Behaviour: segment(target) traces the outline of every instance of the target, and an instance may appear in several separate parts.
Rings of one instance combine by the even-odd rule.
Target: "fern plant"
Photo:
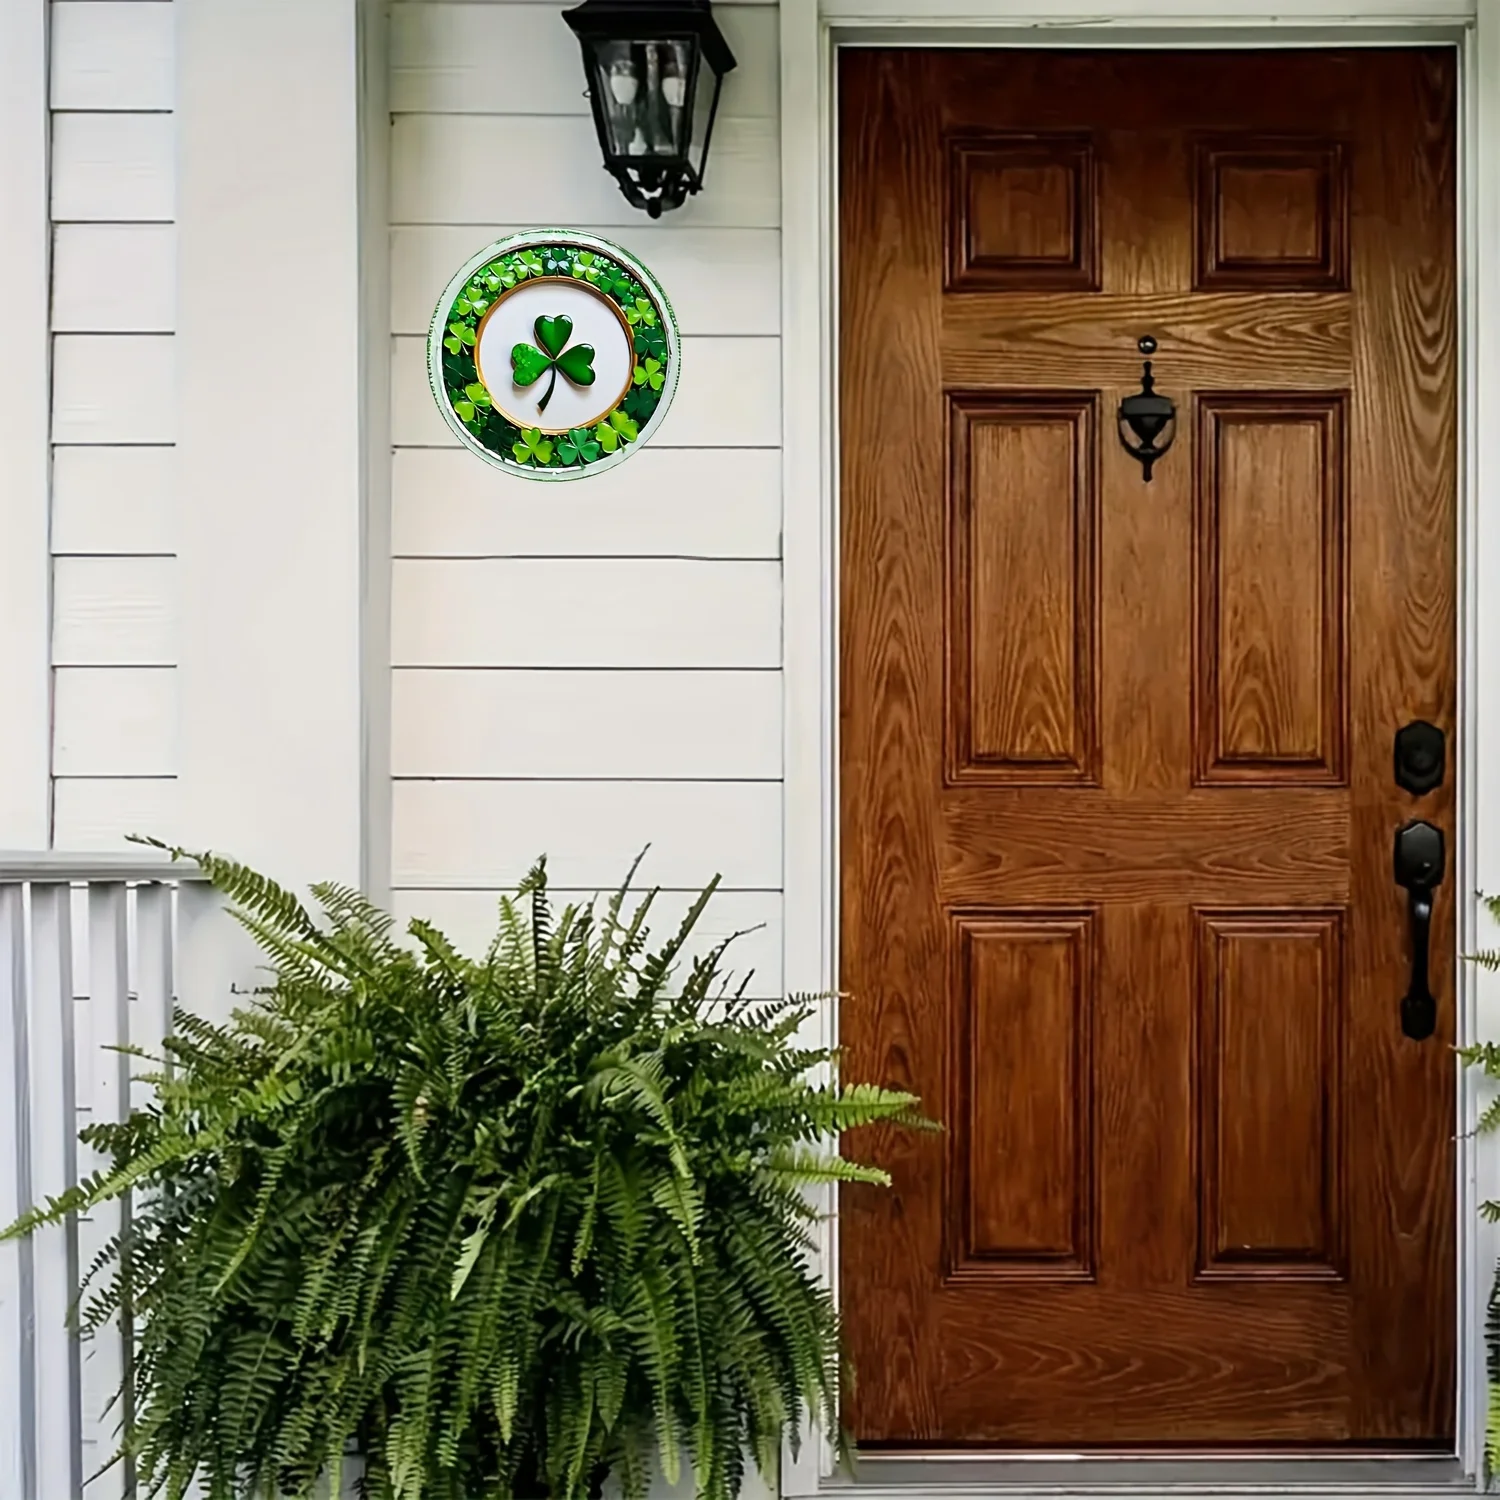
[[[1487,1476],[1500,1472],[1500,1267],[1487,1306],[1486,1326],[1488,1403],[1486,1424],[1485,1463]],[[1487,1079],[1500,1079],[1500,1043],[1487,1041],[1458,1049],[1460,1058],[1466,1065],[1479,1068]],[[1489,1134],[1500,1128],[1500,1093],[1496,1093],[1485,1105],[1476,1124],[1476,1133]],[[1490,971],[1500,972],[1500,950],[1486,949],[1469,955],[1471,961]],[[1480,1215],[1490,1223],[1500,1222],[1500,1202],[1487,1201],[1480,1204]],[[1493,919],[1500,920],[1500,896],[1480,896],[1481,902]]]
[[[881,1120],[921,1124],[912,1095],[831,1082],[833,1054],[795,1042],[811,1002],[750,1003],[719,979],[723,944],[668,983],[712,884],[665,946],[648,952],[647,900],[626,916],[624,885],[604,907],[551,908],[541,862],[513,900],[500,901],[498,933],[483,960],[466,959],[432,926],[413,920],[409,946],[393,938],[391,920],[347,887],[315,886],[316,918],[290,893],[238,863],[207,853],[193,857],[228,899],[269,960],[270,983],[223,1026],[181,1011],[152,1074],[153,1102],[122,1123],[90,1125],[82,1134],[113,1166],[10,1226],[10,1237],[130,1192],[131,1227],[94,1265],[80,1324],[93,1332],[122,1309],[137,1325],[122,1451],[137,1468],[141,1493],[180,1500],[195,1482],[208,1500],[309,1496],[357,1450],[371,1500],[580,1500],[615,1474],[628,1500],[644,1496],[654,1454],[670,1479],[690,1461],[702,1500],[732,1500],[750,1456],[767,1472],[814,1417],[836,1433],[840,1333],[833,1303],[811,1268],[810,1183],[886,1179],[826,1148],[839,1132]]]

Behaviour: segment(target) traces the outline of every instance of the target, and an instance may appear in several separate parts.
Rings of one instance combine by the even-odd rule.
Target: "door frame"
[[[841,46],[1089,46],[1172,50],[1440,43],[1454,46],[1459,56],[1459,643],[1455,769],[1459,779],[1454,868],[1444,894],[1458,901],[1458,951],[1471,952],[1483,936],[1476,892],[1500,889],[1500,583],[1481,598],[1478,579],[1500,579],[1500,288],[1500,0],[780,0],[780,113],[782,273],[784,798],[783,829],[784,956],[787,991],[832,995],[836,985],[838,932],[838,557],[836,52]],[[1487,1395],[1483,1317],[1500,1248],[1500,1229],[1479,1222],[1477,1203],[1500,1195],[1500,1139],[1473,1136],[1483,1094],[1475,1077],[1464,1074],[1457,1089],[1457,1458],[1479,1487]],[[1500,1034],[1500,979],[1457,962],[1459,1041]],[[816,1496],[833,1471],[832,1446],[815,1440],[783,1460],[782,1494]],[[819,1271],[837,1296],[837,1221],[830,1189],[820,1244]],[[812,1023],[812,1045],[837,1045],[837,1003],[830,998]]]

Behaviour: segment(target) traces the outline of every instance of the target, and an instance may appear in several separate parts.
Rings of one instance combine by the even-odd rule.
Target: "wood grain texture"
[[[947,650],[949,776],[953,780],[1095,783],[1098,773],[1097,704],[1097,400],[1094,393],[1061,393],[951,399],[948,439],[951,454]]]
[[[1087,912],[958,913],[952,918],[953,1056],[960,1061],[947,1116],[956,1126],[949,1132],[947,1281],[1025,1278],[1050,1281],[1094,1280],[1095,1158],[1092,1124],[1094,1090],[1093,1017],[1096,1004],[1093,913]]]
[[[1195,531],[1196,664],[1194,701],[1198,782],[1276,785],[1299,782],[1340,785],[1346,778],[1347,708],[1347,563],[1345,398],[1341,392],[1326,395],[1217,393],[1198,397]]]
[[[1403,904],[1390,875],[1391,833],[1414,809],[1390,777],[1391,734],[1413,716],[1453,727],[1455,530],[1454,76],[1451,53],[1418,50],[1198,53],[1190,70],[1141,54],[855,48],[840,55],[840,1031],[850,1076],[900,1085],[944,1106],[948,1139],[872,1131],[850,1147],[890,1169],[894,1190],[841,1193],[841,1290],[856,1377],[849,1416],[870,1446],[1450,1448],[1453,1436],[1453,900],[1440,891],[1434,935],[1441,1020],[1430,1044],[1402,1038],[1397,1005],[1410,966]],[[948,417],[954,401],[999,407],[1054,391],[1097,392],[1098,785],[980,784],[951,776],[949,590],[968,531],[951,524],[973,472]],[[1099,173],[1098,291],[945,291],[950,142],[1087,132]],[[1051,1107],[1066,1052],[1061,959],[955,964],[953,924],[999,912],[1016,927],[1087,908],[1094,940],[1091,1068],[1092,1279],[949,1275],[969,1201],[982,1203],[995,1245],[1062,1246],[1061,1116]],[[989,593],[972,629],[995,628],[1000,663],[1061,661],[1051,617],[1068,571],[1059,456],[1034,433],[1033,448],[995,446],[977,494],[1015,530],[990,533],[1012,594]],[[1108,429],[1118,401],[1140,383],[1139,336],[1157,337],[1157,385],[1177,400],[1184,425],[1149,487]],[[1027,223],[994,220],[1016,247],[1061,244],[1055,185],[1036,179]],[[1259,281],[1200,286],[1202,142],[1216,142],[1214,273]],[[1193,703],[1204,701],[1205,639],[1217,664],[1214,776],[1206,776]],[[1001,737],[1057,696],[1009,687],[992,723]],[[983,1118],[958,1107],[973,1079],[1010,1081]],[[1451,824],[1452,782],[1416,813]],[[1340,172],[1347,180],[1347,277],[1339,264]]]
[[[1197,1042],[1195,1108],[1200,1221],[1197,1279],[1250,1278],[1341,1280],[1345,1277],[1343,1086],[1344,1005],[1342,912],[1296,908],[1275,912],[1197,910]]]
[[[1348,287],[1349,215],[1347,162],[1341,142],[1241,135],[1196,140],[1194,216],[1197,259],[1196,287],[1203,289],[1338,291]]]
[[[948,290],[1022,291],[1051,289],[1096,290],[1098,285],[1098,244],[1097,171],[1091,137],[1081,134],[1048,135],[1007,133],[953,137],[947,142],[948,204]]]
[[[1349,298],[1335,294],[1290,294],[1259,297],[1163,292],[1105,293],[1075,298],[1059,293],[1019,293],[1000,297],[957,297],[945,300],[942,310],[944,384],[959,388],[981,385],[993,377],[996,359],[1003,359],[1009,384],[1069,387],[1085,368],[1100,385],[1138,388],[1141,360],[1135,344],[1143,328],[1173,351],[1167,369],[1178,383],[1216,383],[1232,367],[1241,388],[1285,388],[1292,367],[1303,385],[1346,387],[1353,364]]]

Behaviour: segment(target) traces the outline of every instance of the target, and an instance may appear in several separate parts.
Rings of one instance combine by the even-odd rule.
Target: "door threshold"
[[[994,1453],[906,1453],[861,1453],[853,1471],[824,1480],[824,1488],[852,1500],[878,1496],[882,1500],[1020,1500],[1064,1500],[1068,1497],[1167,1496],[1176,1498],[1294,1496],[1301,1500],[1349,1500],[1356,1496],[1379,1496],[1386,1500],[1417,1500],[1475,1492],[1476,1481],[1452,1455],[1301,1457],[1234,1456],[1225,1458],[1087,1454],[1006,1456]]]

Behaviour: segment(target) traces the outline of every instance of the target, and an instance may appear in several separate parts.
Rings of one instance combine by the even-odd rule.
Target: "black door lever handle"
[[[1395,882],[1407,891],[1411,931],[1412,963],[1409,985],[1400,1007],[1403,1033],[1412,1040],[1425,1040],[1435,1032],[1437,1008],[1428,978],[1431,917],[1435,890],[1443,879],[1445,860],[1444,838],[1440,828],[1417,819],[1402,826],[1395,834],[1393,857]]]

